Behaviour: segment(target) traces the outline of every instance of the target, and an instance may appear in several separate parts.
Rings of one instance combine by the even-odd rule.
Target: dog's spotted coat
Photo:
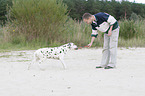
[[[39,61],[39,66],[41,69],[40,64],[40,63],[47,59],[51,59],[49,58],[54,59],[59,59],[62,63],[65,70],[66,68],[66,67],[65,63],[63,59],[64,55],[65,54],[69,51],[68,50],[77,48],[76,44],[75,46],[74,43],[67,43],[69,44],[65,44],[59,47],[49,48],[43,48],[36,50],[34,54],[34,58],[33,63],[36,61]],[[29,69],[31,64],[30,64],[28,68]]]

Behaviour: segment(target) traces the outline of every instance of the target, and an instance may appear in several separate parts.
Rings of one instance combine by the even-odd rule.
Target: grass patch
[[[8,58],[13,55],[3,55],[1,56],[0,57],[1,58]]]
[[[119,43],[119,47],[145,47],[145,39],[143,38],[134,38],[126,40],[122,38],[119,38],[119,42],[117,43]]]
[[[32,60],[18,60],[16,61],[11,61],[14,62],[28,62]]]

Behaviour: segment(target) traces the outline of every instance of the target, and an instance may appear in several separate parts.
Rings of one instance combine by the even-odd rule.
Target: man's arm
[[[95,39],[95,37],[92,37],[91,42],[92,43],[88,44],[89,48],[91,47]]]

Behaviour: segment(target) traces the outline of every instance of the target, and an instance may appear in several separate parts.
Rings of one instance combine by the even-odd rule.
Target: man
[[[93,15],[89,13],[85,13],[82,18],[84,19],[82,20],[88,24],[91,24],[92,28],[92,31],[91,38],[92,36],[91,43],[87,45],[90,47],[91,47],[93,43],[95,38],[97,38],[98,32],[97,32],[98,30],[102,32],[104,32],[104,41],[103,54],[102,58],[101,65],[96,67],[97,68],[112,69],[116,67],[117,51],[118,40],[119,32],[119,26],[117,20],[112,16],[106,13],[101,12],[99,13],[98,13],[94,15]]]

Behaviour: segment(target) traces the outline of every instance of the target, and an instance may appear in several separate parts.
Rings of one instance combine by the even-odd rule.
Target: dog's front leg
[[[67,68],[65,63],[63,59],[64,58],[59,58],[59,59],[61,62],[65,70]]]

